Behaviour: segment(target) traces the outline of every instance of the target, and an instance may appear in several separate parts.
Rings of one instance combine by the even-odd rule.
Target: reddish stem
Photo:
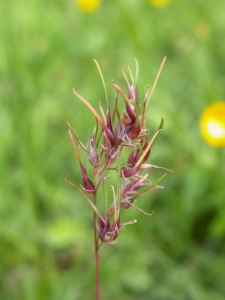
[[[96,246],[95,249],[95,264],[96,262],[95,271],[95,286],[96,300],[99,300],[100,299],[99,294],[99,263],[98,248],[96,250]]]
[[[96,219],[96,214],[94,211],[94,234],[95,252],[95,290],[96,300],[98,300],[100,299],[99,290],[99,257],[98,252],[99,248],[98,241],[98,235],[96,225],[97,217]],[[94,204],[96,204],[96,195],[94,194],[93,196],[94,200]]]

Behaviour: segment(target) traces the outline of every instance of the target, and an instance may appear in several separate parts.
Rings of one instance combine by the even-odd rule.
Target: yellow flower
[[[162,7],[165,6],[171,2],[171,0],[149,0],[151,4],[152,4],[158,7]]]
[[[211,145],[217,147],[221,147],[225,146],[225,102],[219,101],[221,102],[215,102],[207,107],[206,108],[203,112],[201,118],[200,123],[200,127],[202,135],[206,142]]]
[[[101,0],[72,0],[77,3],[80,8],[85,12],[89,13],[93,12],[99,7]]]

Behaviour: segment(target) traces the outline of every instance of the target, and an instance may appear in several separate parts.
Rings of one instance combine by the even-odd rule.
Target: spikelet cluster
[[[128,209],[132,207],[149,216],[153,215],[146,212],[134,205],[137,198],[156,189],[163,188],[157,184],[166,176],[165,172],[154,184],[148,177],[148,169],[161,169],[167,172],[171,172],[171,170],[153,165],[148,163],[152,147],[163,126],[163,120],[162,118],[158,129],[151,137],[146,126],[146,110],[151,96],[156,84],[166,58],[163,59],[152,88],[147,87],[143,101],[139,101],[137,92],[138,70],[138,65],[136,61],[136,72],[134,77],[128,67],[130,78],[129,81],[124,71],[123,72],[127,87],[126,93],[114,82],[115,95],[115,104],[113,109],[110,109],[107,91],[103,76],[97,61],[95,61],[103,83],[106,99],[106,112],[99,103],[99,112],[85,99],[73,89],[73,92],[76,96],[89,110],[96,120],[96,125],[89,139],[88,148],[86,148],[68,122],[69,130],[68,130],[79,165],[83,183],[82,187],[79,187],[66,180],[66,182],[78,190],[94,211],[96,218],[96,229],[97,237],[100,243],[112,244],[116,243],[116,239],[126,225],[136,223],[135,219],[122,224],[120,222],[120,217],[123,209]],[[111,172],[117,172],[118,178],[119,186],[115,187],[111,184],[112,190],[110,197],[112,199],[110,207],[105,206],[105,212],[103,216],[99,213],[98,204],[103,199],[98,199],[98,191],[100,186],[105,184],[109,177]],[[92,170],[92,174],[87,174],[87,169],[81,158],[81,150],[84,151]],[[122,163],[119,163],[119,158],[126,147],[130,150],[126,160]],[[124,106],[122,113],[119,109],[117,102],[123,100]]]

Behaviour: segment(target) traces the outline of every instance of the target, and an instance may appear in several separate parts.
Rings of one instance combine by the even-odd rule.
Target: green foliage
[[[199,119],[204,106],[216,100],[223,100],[225,96],[224,76],[225,72],[224,53],[225,53],[223,0],[174,1],[164,8],[156,8],[147,1],[103,1],[98,10],[92,14],[84,14],[73,1],[59,1],[45,0],[19,1],[8,0],[0,2],[0,139],[1,143],[0,160],[0,279],[0,299],[58,300],[93,299],[94,283],[93,238],[92,210],[81,196],[64,182],[64,177],[80,185],[79,168],[67,132],[67,118],[85,145],[95,122],[90,113],[72,93],[72,86],[97,109],[99,100],[105,106],[104,90],[93,59],[99,62],[106,82],[110,102],[114,101],[112,78],[125,87],[121,66],[126,71],[128,63],[134,71],[134,57],[138,60],[143,87],[153,83],[158,67],[166,54],[167,60],[148,108],[148,126],[153,134],[157,128],[162,116],[165,120],[165,125],[153,148],[149,163],[169,168],[175,171],[163,180],[164,190],[159,190],[138,199],[138,206],[148,212],[155,210],[155,214],[149,218],[132,209],[124,213],[122,222],[135,218],[139,221],[120,235],[118,245],[102,247],[100,251],[100,276],[102,299],[166,299],[221,300],[225,298],[225,257],[225,190],[224,186],[225,170],[224,149],[211,148],[200,138]],[[157,178],[163,173],[155,170],[149,173],[151,179]]]

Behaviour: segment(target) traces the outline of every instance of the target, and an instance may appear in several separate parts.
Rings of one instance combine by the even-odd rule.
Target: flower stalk
[[[94,117],[96,121],[96,125],[89,140],[89,146],[87,150],[76,133],[68,122],[69,129],[68,131],[80,169],[83,186],[79,187],[67,180],[66,181],[69,185],[76,189],[87,202],[92,209],[94,214],[93,221],[95,253],[95,263],[96,281],[95,286],[96,300],[100,300],[99,285],[99,249],[102,244],[115,244],[118,237],[127,225],[135,224],[136,220],[129,220],[121,224],[120,220],[123,209],[128,209],[133,208],[148,216],[152,216],[154,212],[150,213],[145,212],[134,204],[139,197],[154,190],[163,189],[157,184],[172,170],[147,163],[149,159],[154,142],[163,128],[164,120],[161,120],[158,130],[150,138],[149,131],[146,127],[146,110],[150,99],[164,64],[166,58],[164,58],[161,64],[151,90],[148,87],[144,98],[142,104],[139,105],[137,87],[139,69],[137,61],[135,59],[136,69],[135,76],[133,76],[131,70],[128,68],[131,84],[126,74],[122,69],[127,87],[127,94],[115,82],[113,83],[116,94],[115,106],[112,110],[109,106],[109,99],[104,79],[98,62],[94,60],[100,75],[105,93],[106,103],[106,112],[99,103],[99,112],[73,88],[74,95],[85,105]],[[148,178],[148,169],[153,169],[164,170],[165,172],[159,179],[152,183]],[[104,216],[99,211],[99,202],[103,200],[99,196],[99,187],[102,186],[104,191]],[[118,177],[116,189],[109,181],[111,172],[116,172]],[[119,157],[124,153],[125,149],[130,149],[130,153],[127,157],[127,161],[120,163]],[[118,101],[122,98],[124,105],[124,110],[121,112],[118,107]],[[88,159],[83,164],[80,149],[84,150],[84,154]],[[92,175],[87,174],[86,162],[90,164],[88,169],[92,168]],[[112,192],[107,196],[107,185],[111,185]],[[112,199],[112,204],[108,207],[108,198]]]

